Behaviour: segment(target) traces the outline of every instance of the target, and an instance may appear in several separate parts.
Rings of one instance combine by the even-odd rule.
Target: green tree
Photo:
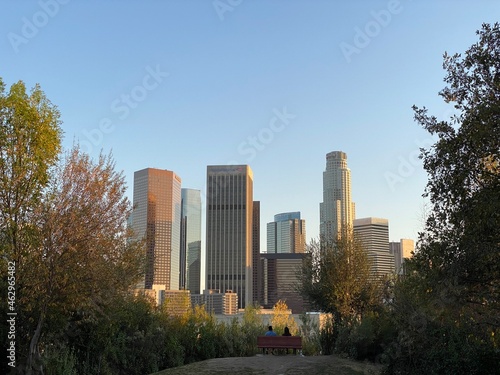
[[[415,256],[408,263],[409,276],[397,286],[395,298],[396,320],[400,328],[399,354],[394,356],[393,369],[409,370],[410,366],[415,373],[496,373],[500,357],[498,352],[500,330],[500,26],[484,24],[478,32],[479,40],[463,54],[444,55],[445,81],[447,85],[439,94],[448,103],[452,103],[457,113],[444,121],[428,114],[427,109],[414,107],[416,121],[438,140],[431,148],[421,150],[425,169],[429,176],[425,194],[430,200],[432,207],[424,231],[420,235]],[[437,362],[443,364],[443,368],[436,366]],[[417,361],[420,368],[414,368]]]
[[[322,311],[333,314],[336,323],[347,323],[362,316],[364,312],[379,304],[379,283],[371,272],[371,264],[361,242],[350,234],[346,234],[334,242],[330,243],[323,241],[313,241],[309,244],[307,254],[302,266],[300,290],[303,295],[310,300],[313,305]]]
[[[60,115],[58,110],[46,97],[41,89],[37,84],[28,95],[24,83],[20,81],[12,85],[9,93],[5,94],[5,85],[0,77],[0,241],[2,255],[17,263],[18,270],[22,269],[22,255],[32,247],[32,238],[33,224],[32,217],[34,209],[40,201],[43,191],[49,180],[51,167],[56,163],[61,147],[61,140]]]
[[[23,342],[31,334],[30,313],[22,303],[29,289],[26,284],[26,273],[31,271],[26,263],[32,252],[39,244],[39,228],[36,223],[35,213],[40,207],[44,191],[50,179],[50,171],[57,161],[61,146],[61,130],[58,110],[46,97],[38,84],[28,94],[24,83],[20,81],[12,85],[9,92],[5,93],[5,85],[0,77],[0,256],[0,282],[3,290],[7,290],[7,262],[15,268],[15,299],[10,307],[17,313],[16,320],[17,364],[18,366],[26,352]],[[2,345],[8,341],[5,337],[5,323],[2,323]],[[6,299],[2,298],[2,311],[7,311]],[[7,368],[3,367],[1,372],[6,372]]]

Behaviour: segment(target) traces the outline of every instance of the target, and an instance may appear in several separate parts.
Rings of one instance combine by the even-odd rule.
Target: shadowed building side
[[[252,242],[253,200],[253,173],[248,165],[207,166],[206,251],[206,289],[223,291],[230,290],[238,294],[238,308],[244,308],[247,303],[251,304],[253,296]]]

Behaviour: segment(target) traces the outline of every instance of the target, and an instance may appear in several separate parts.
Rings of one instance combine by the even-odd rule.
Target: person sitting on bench
[[[265,334],[265,336],[277,336],[277,335],[273,330],[272,326],[270,326],[269,325],[268,330]]]

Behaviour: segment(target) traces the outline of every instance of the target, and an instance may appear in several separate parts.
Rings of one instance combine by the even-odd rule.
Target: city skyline
[[[244,2],[221,14],[211,2],[201,3],[176,1],[139,3],[131,2],[60,2],[54,0],[52,9],[36,1],[6,2],[0,15],[0,44],[5,70],[0,73],[7,87],[21,79],[30,88],[39,82],[47,97],[60,109],[66,149],[76,142],[93,157],[112,151],[118,170],[123,170],[128,189],[127,196],[133,201],[133,172],[146,167],[173,170],[183,179],[183,186],[201,190],[203,211],[206,192],[205,170],[207,165],[249,164],[255,174],[254,199],[261,201],[261,223],[270,222],[276,212],[299,211],[307,222],[307,241],[319,235],[319,204],[322,200],[322,176],[325,154],[334,150],[347,152],[352,173],[352,195],[359,217],[383,217],[389,219],[389,240],[416,239],[425,215],[425,200],[421,197],[427,180],[418,157],[419,147],[428,147],[435,141],[413,121],[412,105],[425,105],[441,119],[453,114],[453,106],[444,104],[438,94],[443,85],[442,53],[462,52],[477,40],[475,32],[483,22],[493,22],[500,9],[498,2],[424,2],[406,1],[312,2],[308,1]],[[266,248],[266,229],[261,224],[261,250]],[[93,29],[86,28],[85,19],[92,19]]]

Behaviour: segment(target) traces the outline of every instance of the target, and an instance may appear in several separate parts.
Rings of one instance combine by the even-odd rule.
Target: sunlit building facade
[[[352,201],[351,186],[351,172],[347,165],[347,154],[341,151],[334,151],[326,154],[326,169],[323,173],[323,201],[320,205],[320,235],[322,240],[328,241],[335,241],[341,234],[344,228],[352,228],[355,217],[355,205]]]
[[[390,253],[389,240],[389,228],[388,219],[369,217],[367,218],[354,219],[354,236],[361,240],[372,264],[372,273],[376,275],[382,275],[393,274],[395,271],[395,264],[394,255]]]
[[[134,195],[133,199],[134,209],[132,219],[132,227],[137,237],[146,240],[146,267],[144,280],[139,283],[138,288],[161,290],[179,290],[181,212],[181,178],[172,171],[148,168],[134,172]]]
[[[267,223],[267,253],[302,253],[305,251],[306,243],[306,237],[305,220],[302,220],[300,216],[300,212],[288,212],[275,215],[273,222]]]
[[[415,248],[415,244],[413,240],[409,239],[402,239],[398,242],[390,242],[389,245],[390,253],[394,256],[395,266],[395,270],[397,274],[404,274],[405,272],[404,266],[405,260],[411,258],[413,254]]]

